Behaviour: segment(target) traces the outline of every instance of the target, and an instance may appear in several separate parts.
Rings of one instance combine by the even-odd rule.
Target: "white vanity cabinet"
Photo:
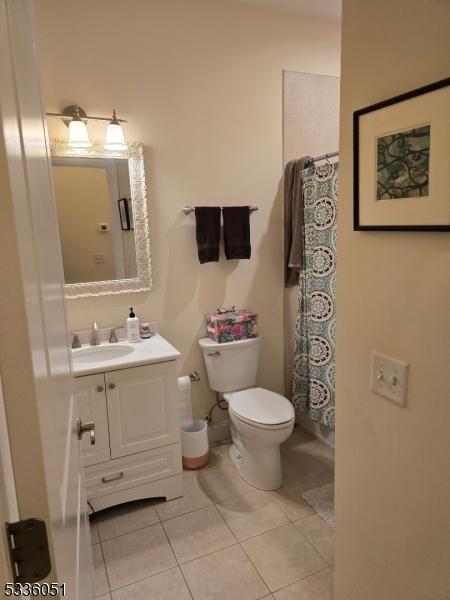
[[[133,367],[76,377],[76,399],[80,406],[82,420],[95,422],[95,445],[91,445],[87,435],[83,440],[83,449],[87,498],[94,511],[124,502],[144,498],[162,496],[171,499],[182,495],[182,471],[177,390],[177,364],[175,360]]]

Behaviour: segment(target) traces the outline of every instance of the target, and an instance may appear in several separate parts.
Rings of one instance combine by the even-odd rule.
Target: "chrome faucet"
[[[81,348],[82,345],[81,344],[78,334],[75,332],[69,334],[73,336],[71,347],[73,349]]]
[[[118,336],[117,338],[116,330],[122,328],[122,326],[115,326],[117,327],[112,327],[110,333],[109,343],[118,343],[119,341]]]
[[[90,345],[93,346],[100,345],[100,341],[98,331],[98,327],[96,322],[94,321],[92,324],[91,332]]]

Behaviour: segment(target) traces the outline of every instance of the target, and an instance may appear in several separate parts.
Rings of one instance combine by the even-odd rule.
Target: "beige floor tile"
[[[321,487],[330,483],[334,483],[335,479],[335,474],[334,469],[324,469],[310,475],[314,479],[317,484],[317,487]]]
[[[154,524],[159,522],[159,518],[154,507],[154,500],[144,500],[142,501],[132,502],[116,506],[100,512],[96,517],[96,521],[101,541],[105,541],[114,537],[140,529]]]
[[[198,480],[200,485],[203,490],[214,503],[220,502],[239,495],[255,491],[255,488],[244,481],[240,476],[233,465],[225,465],[227,464],[213,468],[198,470]]]
[[[125,586],[176,566],[176,560],[160,523],[112,539],[102,543],[106,566],[110,584],[112,590]]]
[[[111,596],[108,592],[108,594],[103,595],[99,597],[98,596],[96,600],[111,600]]]
[[[311,457],[320,458],[322,464],[325,464],[334,469],[335,455],[334,450],[330,448],[318,440],[314,439],[309,442],[303,445],[303,451],[310,455]]]
[[[203,490],[198,481],[197,472],[193,471],[185,471],[183,474],[183,496],[173,500],[161,503],[156,505],[156,509],[161,520],[165,520],[203,508],[212,504],[211,500]]]
[[[214,444],[214,445],[210,447],[210,454],[208,463],[206,467],[208,468],[212,468],[217,466],[232,465],[231,459],[229,455],[229,450],[232,444],[227,442],[227,443]]]
[[[333,600],[333,570],[328,568],[313,575],[275,593],[275,600]]]
[[[296,526],[307,539],[330,565],[334,564],[334,530],[317,514],[301,519],[295,522]]]
[[[95,544],[93,547],[94,574],[94,578],[95,596],[97,597],[109,593],[109,586],[102,551],[100,544]]]
[[[238,540],[241,541],[279,527],[288,523],[288,519],[277,505],[273,501],[271,495],[261,491],[257,491],[252,493],[230,499],[216,506],[235,535]]]
[[[283,465],[283,470],[284,482],[281,488],[270,493],[272,499],[287,516],[289,520],[294,521],[314,513],[314,509],[303,499],[303,493],[308,490],[317,487],[313,481],[299,470]]]
[[[191,600],[191,595],[187,587],[179,567],[177,567],[143,580],[121,589],[113,592],[112,596],[112,600]]]
[[[268,587],[273,592],[294,582],[318,571],[327,566],[326,562],[309,543],[292,523],[241,543],[247,553]]]
[[[163,524],[171,545],[179,563],[195,559],[215,551],[234,544],[236,541],[232,533],[215,507],[211,506],[164,522]]]
[[[300,470],[313,480],[317,487],[334,481],[334,452],[329,448],[317,440],[314,439],[309,441],[300,443],[298,445],[288,446],[283,449],[283,454],[284,464],[296,464]]]
[[[98,544],[100,541],[97,524],[94,520],[90,520],[90,529],[91,541],[92,545]]]
[[[195,600],[256,600],[265,596],[269,591],[245,553],[239,545],[235,545],[185,564],[181,568]]]

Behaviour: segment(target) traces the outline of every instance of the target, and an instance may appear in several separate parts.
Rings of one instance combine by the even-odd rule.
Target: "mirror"
[[[137,267],[129,176],[128,163],[126,159],[86,159],[78,158],[52,158],[52,169],[65,279],[66,284],[137,278]]]
[[[53,140],[51,146],[53,178],[67,297],[79,297],[149,290],[151,286],[150,248],[142,146],[129,144],[126,151],[107,151],[100,145],[85,149],[72,149],[64,142]]]

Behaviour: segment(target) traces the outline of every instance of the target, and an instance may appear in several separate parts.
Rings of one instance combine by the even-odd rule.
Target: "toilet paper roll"
[[[180,417],[180,425],[182,429],[192,427],[193,421],[192,411],[191,394],[191,384],[189,376],[178,377],[178,397]]]

